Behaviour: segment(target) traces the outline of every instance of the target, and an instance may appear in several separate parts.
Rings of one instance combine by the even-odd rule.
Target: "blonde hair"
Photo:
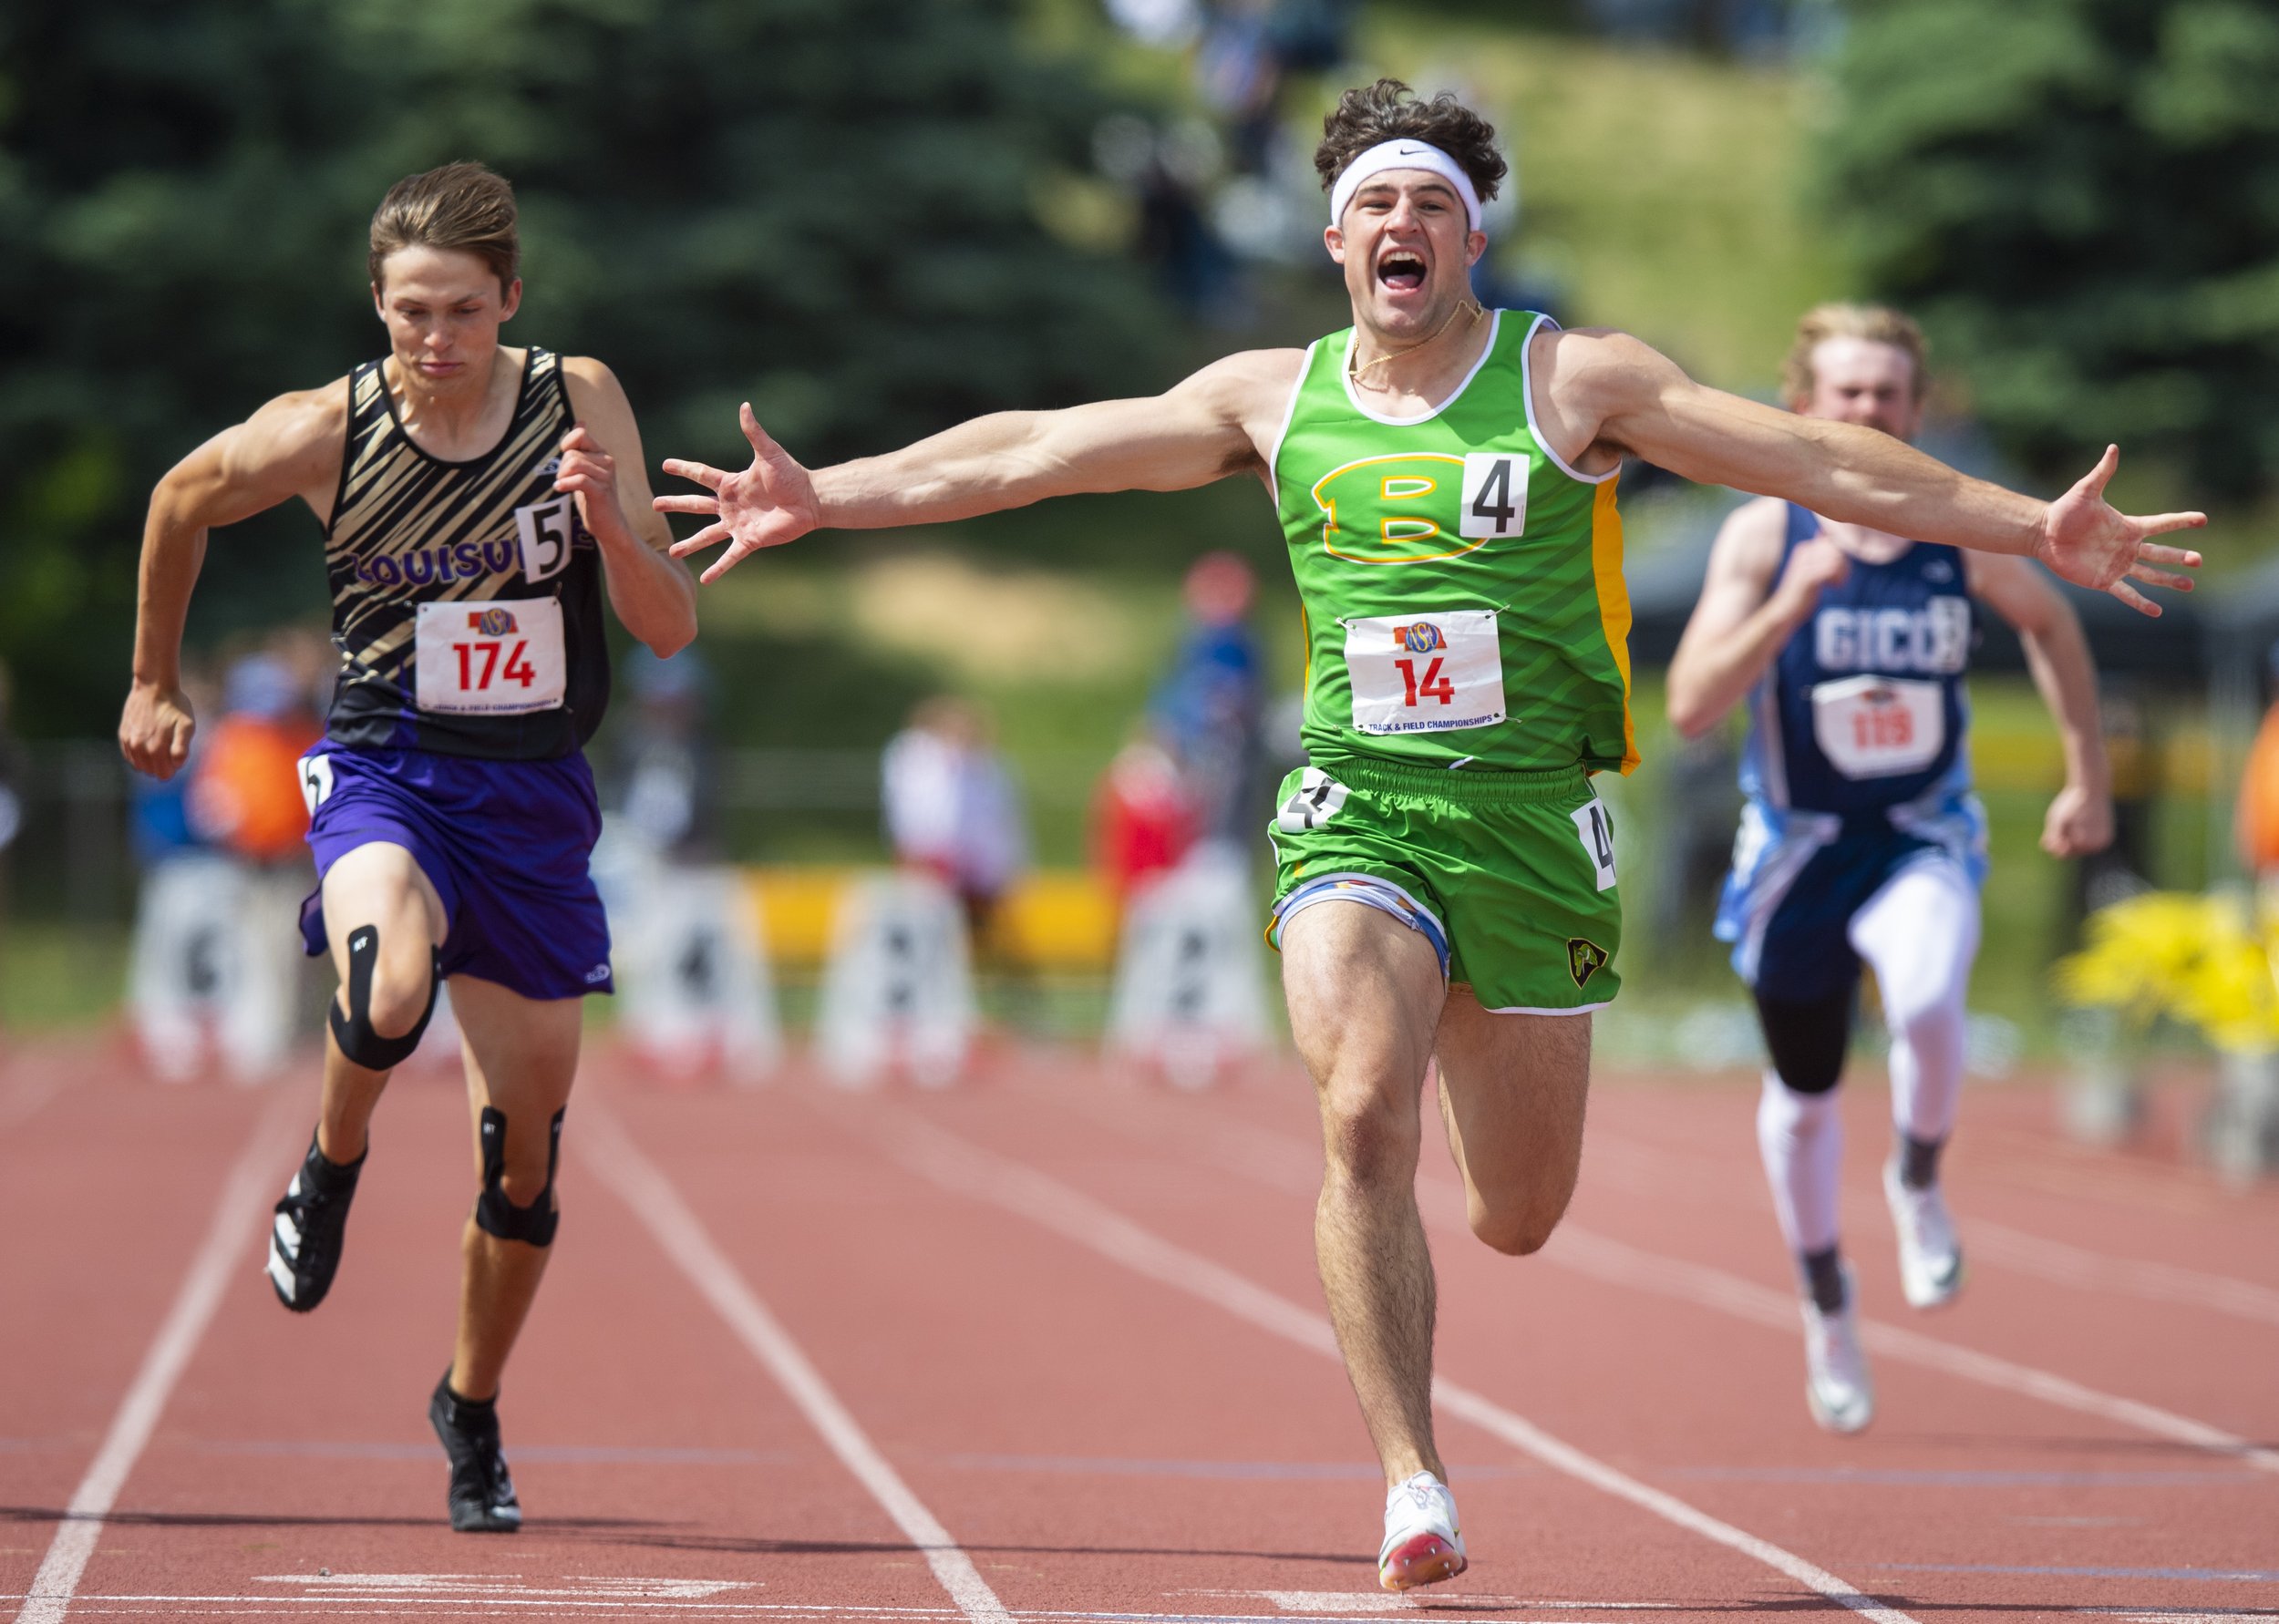
[[[483,165],[462,160],[399,180],[388,190],[371,221],[368,267],[372,283],[380,285],[385,259],[402,249],[419,246],[472,253],[498,277],[502,293],[519,275],[519,241],[514,194],[510,182]]]
[[[1927,386],[1927,343],[1920,327],[1911,317],[1889,306],[1827,302],[1807,312],[1799,322],[1796,337],[1782,368],[1782,393],[1792,403],[1810,398],[1816,387],[1811,360],[1819,345],[1829,339],[1848,337],[1891,345],[1903,351],[1913,361],[1911,397],[1920,402]]]

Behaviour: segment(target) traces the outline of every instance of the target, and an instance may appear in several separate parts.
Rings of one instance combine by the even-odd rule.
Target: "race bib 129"
[[[431,602],[419,605],[416,627],[416,698],[421,710],[444,713],[511,714],[554,709],[562,704],[566,689],[566,660],[562,616],[559,600],[548,598]]]
[[[1825,755],[1844,777],[1856,780],[1898,776],[1923,770],[1937,758],[1944,744],[1944,695],[1940,683],[1901,680],[1869,674],[1818,684],[1810,690],[1815,739]]]
[[[1358,618],[1346,622],[1346,658],[1353,694],[1353,727],[1363,734],[1387,735],[1474,728],[1502,722],[1506,714],[1497,614],[1494,611],[1422,611],[1415,615]]]

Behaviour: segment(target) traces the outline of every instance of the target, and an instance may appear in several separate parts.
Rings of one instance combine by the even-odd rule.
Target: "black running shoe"
[[[343,1167],[324,1157],[314,1136],[306,1156],[274,1210],[267,1271],[281,1303],[298,1313],[314,1310],[327,1294],[338,1267],[347,1218],[365,1156]]]
[[[459,1532],[515,1532],[521,1526],[521,1512],[502,1453],[494,1400],[476,1403],[459,1397],[449,1388],[448,1370],[430,1400],[429,1420],[449,1459],[449,1510],[452,1527]]]

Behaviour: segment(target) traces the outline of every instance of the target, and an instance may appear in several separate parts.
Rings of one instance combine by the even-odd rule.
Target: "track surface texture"
[[[507,1447],[530,1521],[516,1537],[453,1536],[424,1400],[447,1360],[473,1158],[456,1070],[406,1073],[380,1110],[338,1285],[315,1315],[284,1312],[259,1270],[268,1209],[306,1142],[315,1074],[265,1089],[154,1084],[116,1046],[14,1048],[0,1064],[0,1619],[1201,1619],[1425,1614],[1510,1621],[1854,1614],[1885,1623],[2069,1615],[2185,1622],[2279,1616],[2279,1189],[2230,1190],[2169,1148],[2094,1153],[2059,1139],[2047,1087],[1976,1089],[1947,1163],[1974,1276],[1961,1302],[1934,1316],[1904,1308],[1876,1180],[1888,1100],[1872,1074],[1850,1085],[1847,1222],[1875,1361],[1880,1417],[1861,1437],[1827,1437],[1806,1416],[1797,1311],[1753,1150],[1753,1082],[1601,1074],[1570,1221],[1541,1256],[1511,1260],[1472,1241],[1446,1150],[1430,1148],[1419,1187],[1440,1277],[1440,1425],[1473,1564],[1459,1580],[1400,1599],[1373,1587],[1381,1486],[1323,1319],[1309,1234],[1319,1167],[1308,1084],[1286,1061],[1194,1095],[1075,1052],[998,1048],[956,1089],[833,1092],[799,1068],[757,1090],[655,1088],[605,1047],[591,1055],[565,1132],[561,1243],[500,1402]],[[2171,1092],[2158,1102],[2171,1146],[2191,1101]]]

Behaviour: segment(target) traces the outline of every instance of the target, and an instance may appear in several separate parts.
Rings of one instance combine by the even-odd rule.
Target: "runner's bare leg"
[[[1435,952],[1422,936],[1389,916],[1360,904],[1331,900],[1306,909],[1287,921],[1282,939],[1284,991],[1297,1047],[1316,1084],[1326,1166],[1315,1223],[1318,1266],[1346,1367],[1389,1485],[1426,1470],[1447,1481],[1434,1442],[1430,1403],[1435,1281],[1414,1188],[1421,1138],[1420,1092],[1445,993]]]
[[[527,1207],[547,1187],[552,1117],[566,1105],[574,1080],[583,1025],[583,999],[532,1000],[476,976],[454,975],[450,981],[453,1008],[461,1028],[471,1116],[476,1124],[476,1169],[480,1179],[480,1117],[484,1105],[493,1106],[507,1116],[501,1187],[510,1201]],[[496,1396],[503,1369],[534,1299],[552,1249],[499,1238],[480,1229],[470,1215],[464,1228],[462,1289],[450,1387],[459,1397],[480,1402]]]
[[[370,1016],[374,1032],[393,1038],[411,1031],[427,1007],[434,947],[439,946],[449,928],[439,897],[407,848],[375,840],[340,856],[325,875],[321,894],[326,933],[341,988],[334,994],[336,1004],[346,998],[347,940],[362,926],[376,927],[380,950],[374,969]],[[318,1146],[327,1159],[345,1166],[365,1155],[371,1115],[392,1073],[361,1067],[345,1057],[327,1026],[318,1132]]]
[[[1466,1184],[1469,1220],[1475,1236],[1497,1250],[1519,1256],[1537,1250],[1546,1242],[1572,1198],[1579,1171],[1588,1085],[1592,1015],[1496,1014],[1482,1010],[1468,987],[1459,985],[1449,991],[1436,1039],[1440,1110],[1450,1147]]]

